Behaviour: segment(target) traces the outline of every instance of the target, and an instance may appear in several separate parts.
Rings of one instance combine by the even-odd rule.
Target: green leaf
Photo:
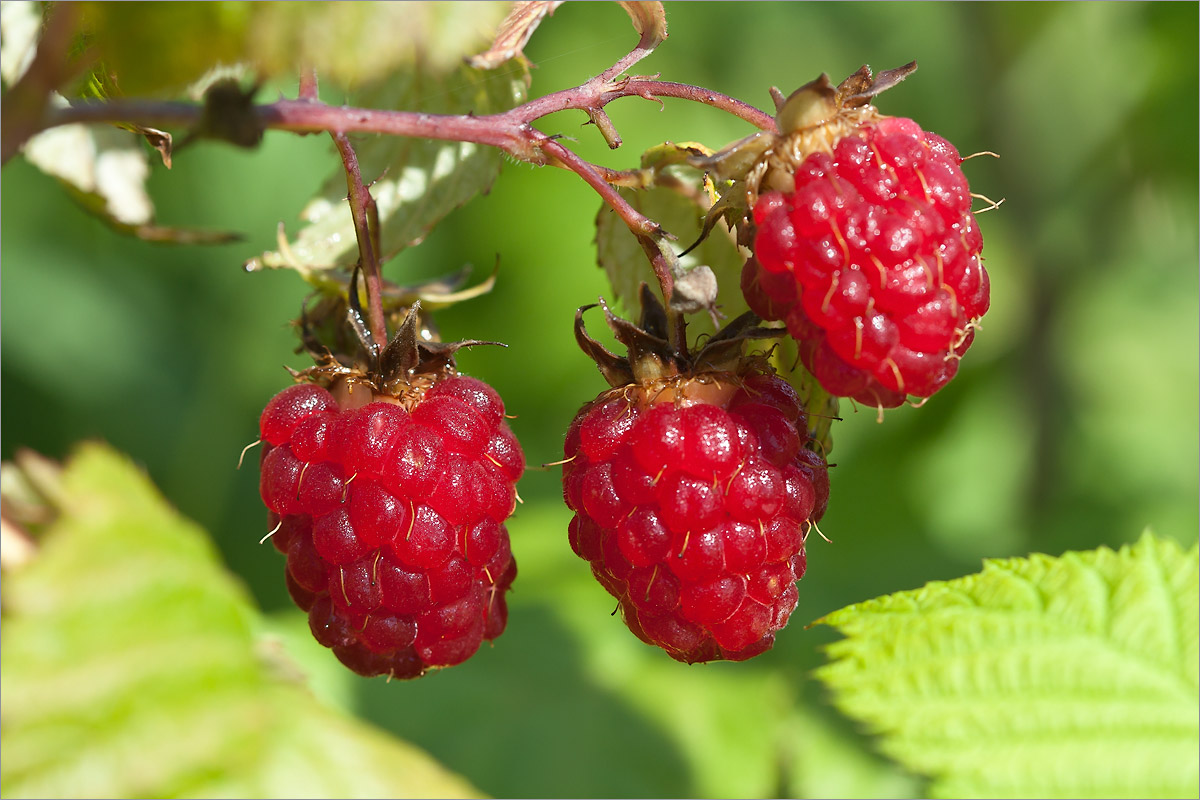
[[[637,309],[638,287],[644,282],[657,287],[657,281],[648,258],[637,239],[613,210],[605,204],[596,216],[596,240],[598,265],[604,269],[616,297],[628,315]],[[709,198],[701,193],[682,192],[675,186],[660,185],[638,190],[620,188],[620,193],[638,211],[658,223],[676,238],[672,245],[676,251],[683,251],[700,237]],[[731,320],[747,309],[740,290],[740,272],[745,259],[727,228],[719,223],[704,241],[680,260],[684,270],[704,265],[712,269],[718,284],[717,302],[719,311]],[[703,315],[697,315],[690,323],[693,331],[713,332],[713,328]]]
[[[303,67],[314,67],[320,78],[344,87],[359,87],[423,63],[442,73],[447,73],[492,36],[511,4],[489,0],[482,2],[406,2],[318,3],[302,2],[250,3],[253,9],[248,54],[267,74],[296,71]]]
[[[236,234],[172,228],[155,224],[153,204],[144,186],[150,174],[150,166],[142,140],[149,140],[160,152],[165,163],[170,166],[170,134],[143,127],[71,124],[49,129],[33,136],[22,147],[23,156],[37,168],[56,179],[81,206],[116,230],[151,241],[201,243],[225,242],[239,238]],[[4,56],[0,60],[0,77],[6,86],[12,86],[28,69],[37,46],[37,36],[41,22],[38,3],[5,2],[0,9],[0,39]],[[68,101],[56,92],[50,95],[50,106],[65,107]]]
[[[248,64],[265,79],[296,72],[303,67],[315,68],[320,78],[344,89],[378,80],[423,58],[445,72],[490,36],[508,8],[505,2],[453,3],[419,2],[395,3],[184,3],[146,2],[134,7],[116,3],[88,2],[81,5],[84,39],[100,58],[105,74],[112,75],[124,95],[177,94],[217,65]]]
[[[872,600],[836,611],[821,620],[847,636],[829,647],[831,662],[816,673],[834,692],[836,706],[880,735],[883,750],[911,769],[934,777],[933,794],[950,797],[1195,797],[1200,789],[1198,602],[1198,547],[1184,552],[1177,544],[1145,534],[1135,546],[1017,559],[986,561],[982,573]]]
[[[352,137],[364,183],[368,185],[376,202],[380,224],[382,260],[386,261],[404,248],[420,242],[429,230],[442,218],[477,195],[487,191],[499,173],[503,158],[499,150],[470,143],[386,136],[366,138]],[[374,108],[418,110],[430,113],[479,115],[499,112],[517,104],[524,96],[524,70],[496,75],[464,66],[446,74],[420,66],[397,74],[387,83],[354,100],[359,105]],[[248,262],[246,268],[294,268],[303,274],[353,266],[359,255],[348,202],[345,173],[339,165],[300,214],[307,224],[289,243]]]
[[[262,626],[242,587],[224,571],[206,534],[170,509],[148,481],[128,460],[102,445],[84,445],[62,471],[60,519],[50,527],[34,560],[4,578],[0,712],[3,716],[0,783],[4,796],[466,796],[475,790],[421,752],[321,705],[300,683],[298,667],[256,641],[252,632]]]
[[[175,94],[218,64],[232,64],[246,57],[249,46],[249,30],[256,4],[244,2],[191,3],[145,2],[137,5],[103,2],[79,3],[82,39],[102,63],[102,70],[110,75],[121,93],[129,97]]]

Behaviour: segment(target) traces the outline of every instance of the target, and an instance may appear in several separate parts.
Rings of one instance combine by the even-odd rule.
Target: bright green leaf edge
[[[851,605],[820,619],[846,636],[828,647],[830,662],[815,674],[830,689],[836,707],[880,736],[882,750],[914,771],[933,777],[932,794],[947,797],[1196,797],[1200,790],[1200,646],[1198,642],[1198,551],[1145,533],[1135,546],[987,561],[981,573]]]
[[[80,447],[61,473],[62,517],[48,530],[35,560],[4,578],[0,658],[0,739],[5,757],[0,761],[0,790],[4,797],[152,796],[247,797],[378,797],[478,796],[478,791],[416,748],[322,705],[303,684],[297,668],[254,638],[264,625],[242,586],[225,571],[207,534],[169,508],[147,477],[122,455],[98,443]]]

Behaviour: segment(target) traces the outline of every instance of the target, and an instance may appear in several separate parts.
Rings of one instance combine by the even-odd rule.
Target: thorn
[[[237,469],[240,470],[245,456],[248,451],[262,443],[262,439],[258,439],[244,447],[238,460]]]

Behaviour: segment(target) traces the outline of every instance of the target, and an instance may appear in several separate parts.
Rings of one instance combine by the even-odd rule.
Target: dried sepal
[[[670,343],[666,335],[668,320],[665,309],[649,286],[643,283],[640,293],[642,306],[639,324],[617,317],[602,298],[595,304],[579,307],[575,317],[575,337],[580,347],[596,364],[608,383],[615,388],[634,384],[647,385],[678,376],[688,376],[710,372],[740,374],[747,367],[747,358],[744,353],[746,341],[782,336],[784,329],[759,327],[761,319],[748,311],[732,321],[711,337],[692,355],[676,350]],[[628,356],[617,356],[587,334],[582,313],[598,306],[603,309],[606,321],[616,338],[628,351]],[[765,357],[753,357],[765,361]]]
[[[628,358],[618,356],[610,351],[588,334],[583,319],[584,312],[597,306],[597,304],[589,304],[578,308],[575,315],[574,330],[576,341],[582,351],[595,363],[607,382],[614,387],[632,383],[634,379]]]

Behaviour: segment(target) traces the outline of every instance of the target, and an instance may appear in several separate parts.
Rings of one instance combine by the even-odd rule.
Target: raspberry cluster
[[[655,337],[608,315],[618,337],[630,345],[630,359],[616,359],[587,337],[577,320],[577,338],[615,386],[581,408],[566,435],[563,486],[565,502],[575,514],[568,528],[573,552],[590,563],[595,578],[617,600],[628,628],[644,642],[658,646],[679,661],[744,660],[768,650],[798,604],[797,582],[806,568],[804,544],[808,530],[823,514],[828,501],[829,485],[824,457],[809,447],[807,417],[794,389],[761,360],[736,358],[732,370],[675,370]]]
[[[830,393],[883,407],[896,407],[909,395],[929,397],[957,373],[958,361],[973,341],[975,323],[989,308],[989,281],[980,259],[982,239],[971,208],[971,193],[959,165],[962,160],[953,145],[906,118],[882,117],[839,139],[830,151],[811,152],[794,171],[794,191],[763,193],[754,207],[754,256],[744,268],[743,288],[751,308],[765,318],[785,320],[790,333],[799,343],[804,364]]]
[[[357,674],[415,678],[432,668],[460,664],[504,630],[507,619],[505,596],[517,572],[504,523],[514,509],[515,484],[524,471],[524,456],[504,418],[504,406],[498,394],[482,380],[452,375],[402,399],[374,393],[365,405],[337,401],[329,390],[312,383],[298,383],[278,393],[267,405],[260,418],[261,438],[266,444],[261,465],[260,491],[276,529],[270,540],[287,557],[286,580],[292,599],[307,612],[314,637]]]

